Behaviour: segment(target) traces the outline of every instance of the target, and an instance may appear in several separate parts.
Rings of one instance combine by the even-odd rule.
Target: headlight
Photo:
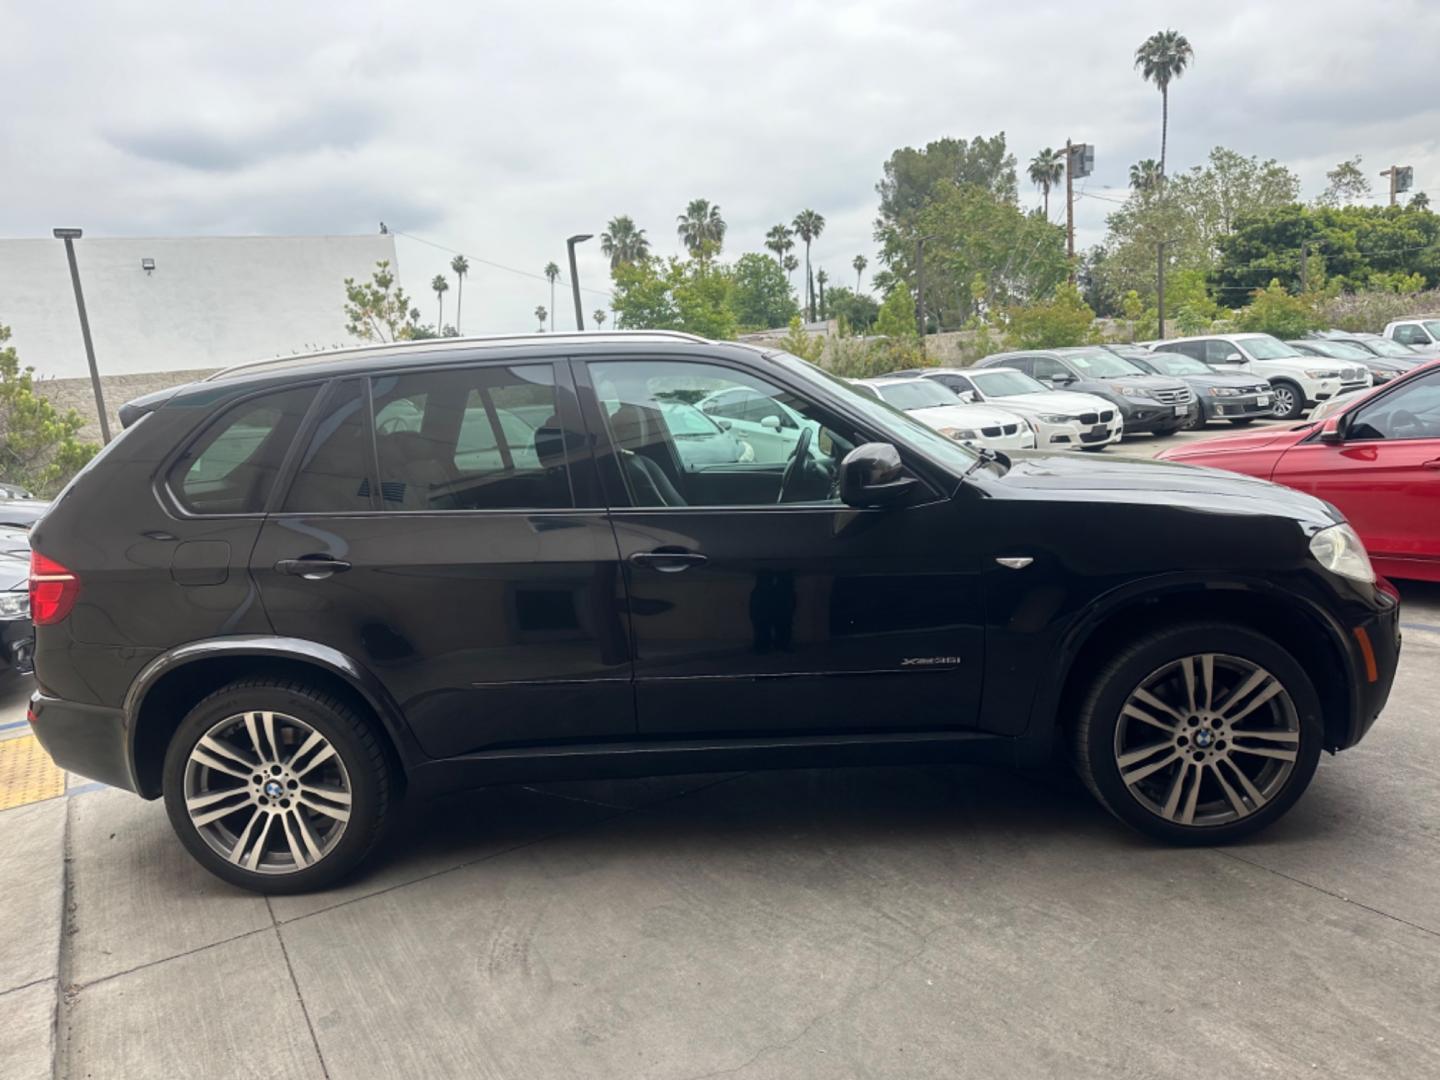
[[[1306,376],[1313,379],[1319,379],[1338,378],[1340,373],[1336,370],[1322,369],[1306,369]]]
[[[1036,417],[1040,422],[1048,424],[1065,424],[1074,422],[1074,418],[1069,416],[1054,414],[1041,414]]]
[[[1312,554],[1323,567],[1338,575],[1367,583],[1375,582],[1375,575],[1362,541],[1350,526],[1342,523],[1322,529],[1311,538],[1309,546]]]
[[[12,591],[0,593],[0,618],[12,618],[28,616],[30,612],[30,602],[28,589],[24,591]]]
[[[1113,383],[1109,385],[1111,390],[1126,397],[1141,396],[1144,392],[1139,388],[1129,385]]]
[[[1226,397],[1231,396],[1238,396],[1240,392],[1237,388],[1231,387],[1211,387],[1208,391],[1209,395]]]
[[[938,428],[938,432],[944,436],[959,441],[973,440],[977,438],[977,432],[972,429],[946,428]]]

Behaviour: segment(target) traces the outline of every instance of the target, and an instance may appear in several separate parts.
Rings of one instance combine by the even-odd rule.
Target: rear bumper
[[[123,710],[76,703],[48,696],[37,691],[31,696],[30,721],[36,737],[58,766],[102,783],[132,791],[137,790],[129,755],[129,740]]]

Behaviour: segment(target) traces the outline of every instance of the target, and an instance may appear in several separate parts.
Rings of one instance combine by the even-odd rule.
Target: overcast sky
[[[718,202],[729,225],[726,254],[762,249],[764,230],[810,206],[828,219],[814,257],[839,282],[853,281],[853,255],[874,256],[872,230],[881,165],[895,147],[1004,131],[1020,164],[1023,201],[1039,202],[1022,171],[1035,150],[1072,138],[1098,147],[1087,193],[1119,198],[1132,161],[1159,155],[1160,95],[1132,70],[1134,48],[1155,29],[1177,28],[1195,47],[1194,65],[1171,90],[1170,171],[1199,162],[1214,144],[1280,160],[1300,174],[1306,198],[1321,190],[1326,168],[1359,152],[1370,175],[1394,161],[1415,166],[1416,187],[1440,196],[1440,3],[1427,2],[1062,3],[893,0],[701,3],[682,0],[375,5],[353,0],[223,4],[182,0],[50,3],[0,0],[5,92],[0,107],[0,236],[45,236],[54,225],[83,225],[89,235],[341,234],[377,231],[379,223],[471,256],[463,328],[469,333],[533,328],[533,307],[551,304],[548,283],[482,264],[482,259],[538,275],[548,260],[564,266],[567,234],[600,231],[614,214],[632,214],[661,254],[678,253],[674,218],[694,196]],[[402,281],[434,320],[430,277],[448,268],[449,254],[401,236],[397,241]],[[1100,240],[1109,203],[1091,196],[1076,205],[1081,246]],[[597,240],[581,248],[580,280],[598,291],[609,283]],[[561,327],[571,325],[571,304],[560,294]],[[607,297],[586,293],[586,316]]]

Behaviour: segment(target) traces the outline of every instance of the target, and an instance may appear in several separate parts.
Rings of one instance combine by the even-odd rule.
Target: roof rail
[[[273,366],[278,366],[364,355],[368,353],[401,349],[417,353],[441,352],[464,346],[496,346],[518,342],[585,341],[596,342],[658,339],[704,343],[710,339],[685,332],[668,330],[630,330],[626,331],[537,333],[431,338],[406,341],[373,343],[267,358],[233,365],[211,374],[201,381],[213,381],[235,374]]]

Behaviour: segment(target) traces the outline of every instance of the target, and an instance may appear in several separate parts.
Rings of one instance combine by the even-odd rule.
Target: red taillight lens
[[[37,626],[57,623],[66,618],[73,608],[81,586],[78,577],[66,567],[42,554],[32,550],[29,583],[31,614],[32,622]]]

